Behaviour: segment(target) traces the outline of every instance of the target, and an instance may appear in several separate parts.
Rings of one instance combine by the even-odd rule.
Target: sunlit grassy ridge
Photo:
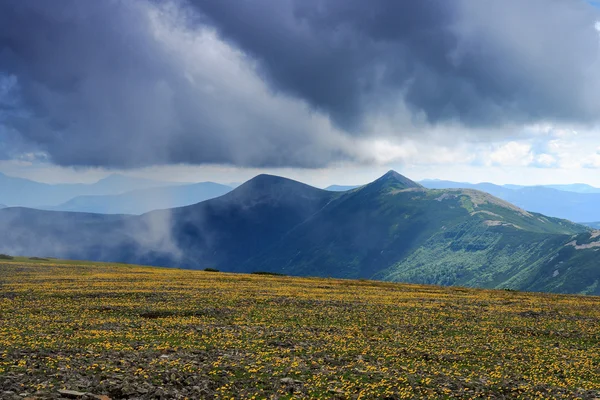
[[[15,391],[50,395],[63,388],[108,395],[114,398],[203,398],[208,397],[393,398],[594,398],[600,396],[600,297],[569,296],[383,283],[379,282],[230,274],[103,264],[44,262],[19,259],[0,262],[0,391]]]

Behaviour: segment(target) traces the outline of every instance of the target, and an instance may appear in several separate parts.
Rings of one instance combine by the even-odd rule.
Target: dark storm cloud
[[[405,86],[418,61],[415,56],[430,58],[431,63],[443,62],[444,48],[455,46],[454,40],[448,33],[448,24],[454,12],[446,1],[337,1],[242,1],[232,8],[225,2],[206,0],[191,0],[224,36],[261,61],[266,76],[274,87],[304,98],[317,108],[328,112],[347,129],[354,129],[364,113],[378,107]]]
[[[600,41],[594,25],[597,14],[590,5],[572,0],[422,0],[418,1],[306,0],[221,1],[215,0],[164,1],[136,0],[77,1],[3,0],[0,9],[0,157],[12,147],[47,152],[53,162],[64,165],[90,165],[126,167],[174,163],[221,163],[249,166],[321,167],[340,160],[369,161],[371,156],[359,148],[362,139],[378,134],[378,122],[387,121],[400,135],[419,134],[431,127],[450,124],[479,129],[541,121],[596,122],[600,113],[600,80],[597,76]]]
[[[224,163],[252,166],[285,166],[314,167],[350,157],[323,116],[317,119],[300,101],[273,96],[251,70],[244,55],[229,47],[210,32],[186,26],[195,18],[180,2],[150,2],[139,0],[114,0],[92,1],[68,0],[40,1],[7,0],[0,3],[0,77],[5,83],[16,79],[22,111],[5,114],[1,120],[5,129],[16,130],[33,148],[47,152],[56,164],[126,167],[174,163]]]
[[[596,15],[588,4],[571,0],[448,1],[444,0],[403,1],[385,0],[314,0],[240,1],[232,8],[228,2],[209,0],[191,0],[224,36],[258,59],[273,86],[309,100],[315,107],[327,111],[346,129],[355,129],[363,116],[402,96],[412,111],[423,115],[428,122],[457,121],[467,125],[481,126],[546,119],[589,121],[598,117],[597,74],[599,41],[594,26]]]

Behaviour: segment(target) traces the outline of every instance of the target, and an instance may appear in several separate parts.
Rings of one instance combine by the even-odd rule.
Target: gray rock
[[[59,391],[58,389],[58,393],[65,397],[69,398],[80,399],[87,395],[85,394],[87,393],[77,391],[64,389],[60,389]]]

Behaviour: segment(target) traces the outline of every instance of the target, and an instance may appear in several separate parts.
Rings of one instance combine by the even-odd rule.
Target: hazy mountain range
[[[178,183],[136,178],[115,174],[91,184],[47,184],[0,174],[0,201],[5,207],[12,206],[21,206],[56,211],[67,211],[112,214],[140,214],[153,210],[189,205],[227,193],[232,187],[211,182],[189,183]]]
[[[110,214],[140,214],[154,210],[184,206],[196,203],[222,195],[232,190],[232,187],[212,182],[201,182],[201,183],[172,186],[166,186],[135,190],[120,194],[114,195],[79,196],[57,206],[43,208],[48,210],[84,212]]]
[[[374,182],[346,192],[326,191],[284,178],[261,175],[220,197],[189,206],[152,212],[139,216],[104,215],[11,208],[0,210],[0,252],[30,255],[127,262],[190,268],[212,268],[240,272],[267,271],[296,275],[367,278],[409,282],[578,293],[600,293],[599,281],[600,237],[588,227],[526,211],[491,195],[473,189],[428,189],[392,171]]]
[[[129,191],[154,187],[177,185],[172,182],[164,182],[147,179],[129,177],[116,174],[111,175],[92,184],[47,184],[21,178],[11,177],[0,173],[0,203],[9,206],[19,206],[32,207],[55,206],[68,201],[78,196],[93,195],[112,195],[124,193]]]
[[[600,230],[600,221],[598,222],[590,222],[582,223],[585,225],[592,228]]]
[[[536,185],[539,187],[554,189],[571,192],[580,193],[600,193],[600,189],[587,184],[576,183],[574,184],[570,184],[548,185]],[[512,189],[521,189],[529,186],[507,184],[501,186]]]
[[[593,187],[579,184],[573,185],[533,186],[519,186],[513,185],[501,186],[490,183],[483,183],[473,184],[439,180],[420,181],[423,186],[430,188],[470,188],[484,191],[527,210],[541,213],[550,216],[568,219],[577,222],[596,221],[600,220],[600,193],[593,191]],[[569,188],[575,190],[582,190],[583,186],[587,192],[575,192],[565,190]]]
[[[327,187],[323,190],[334,191],[346,191],[354,189],[360,187],[360,185],[331,185]]]

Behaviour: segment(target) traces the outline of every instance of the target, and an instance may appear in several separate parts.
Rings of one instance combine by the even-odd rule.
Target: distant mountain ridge
[[[111,214],[142,214],[154,210],[184,206],[196,203],[223,195],[231,191],[231,187],[212,182],[199,182],[201,183],[173,186],[165,186],[129,191],[121,194],[113,195],[78,196],[62,204],[52,207],[44,207],[48,210]]]
[[[594,187],[590,185],[586,184],[578,183],[573,184],[568,184],[546,185],[523,186],[517,185],[503,185],[504,187],[511,188],[519,189],[527,187],[541,187],[553,189],[570,192],[579,193],[600,193],[600,188]]]
[[[139,263],[200,269],[208,267],[237,272],[269,271],[293,275],[380,279],[397,281],[558,292],[600,294],[599,246],[600,236],[589,228],[571,222],[526,211],[489,194],[471,189],[429,189],[391,171],[373,182],[347,192],[326,191],[284,178],[267,175],[259,175],[223,196],[185,207],[155,211],[139,216],[106,215],[46,211],[12,208],[0,210],[0,252],[18,254]]]
[[[171,185],[176,185],[171,183],[131,177],[115,174],[111,175],[92,184],[47,184],[21,178],[11,177],[0,173],[0,203],[10,206],[20,206],[31,207],[54,206],[70,200],[75,197],[85,195],[113,195],[123,193],[132,190]]]
[[[569,184],[559,184],[537,185],[522,185],[508,184],[500,185],[484,182],[476,184],[465,182],[460,182],[436,179],[426,179],[419,182],[427,187],[431,186],[448,185],[454,185],[457,187],[464,187],[464,185],[492,185],[509,189],[519,189],[535,187],[539,187],[553,189],[570,192],[579,193],[600,193],[600,188],[595,187],[588,184],[579,183]]]
[[[481,183],[475,184],[438,180],[427,180],[420,183],[426,187],[432,189],[463,188],[469,188],[484,191],[529,211],[538,212],[550,216],[567,219],[577,222],[600,220],[600,193],[588,192],[584,193],[572,192],[563,189],[559,190],[548,186],[530,186],[520,187],[513,185],[509,187],[496,185],[491,183]],[[569,185],[554,185],[564,187]]]
[[[600,222],[589,222],[585,223],[581,223],[584,225],[590,227],[594,229],[596,229],[600,230]]]
[[[346,191],[354,189],[360,187],[360,185],[331,185],[327,187],[323,190],[334,191]]]

